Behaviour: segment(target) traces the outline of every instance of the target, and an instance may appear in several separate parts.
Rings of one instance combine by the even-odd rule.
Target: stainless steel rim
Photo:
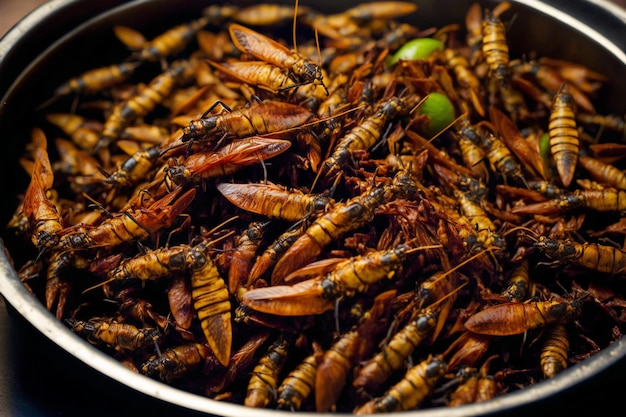
[[[95,348],[73,333],[59,321],[23,286],[5,254],[4,244],[0,239],[0,292],[11,306],[40,332],[54,343],[73,356],[99,372],[135,390],[161,400],[193,410],[223,416],[239,417],[252,411],[241,405],[220,402],[183,391],[129,370],[114,359]],[[409,416],[432,417],[449,416],[453,417],[472,416],[499,413],[553,396],[607,369],[626,356],[626,341],[622,338],[581,364],[573,366],[551,380],[541,382],[517,392],[507,394],[485,403],[473,404],[455,408],[410,411],[402,414]],[[591,4],[614,16],[626,26],[626,11],[603,0],[542,2],[533,0],[516,1],[539,12],[553,17],[599,43],[626,66],[626,52],[604,34],[561,9],[569,4]],[[16,25],[0,40],[0,63],[23,34],[39,24],[56,11],[76,2],[76,0],[53,0],[35,10]],[[261,417],[272,417],[287,411],[254,409],[254,415]],[[298,412],[303,417],[318,417],[325,414]]]

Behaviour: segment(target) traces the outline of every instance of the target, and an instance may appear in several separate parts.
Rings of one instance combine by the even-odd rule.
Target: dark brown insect
[[[335,339],[329,349],[324,352],[317,366],[315,384],[315,403],[317,412],[327,412],[335,405],[345,387],[351,370],[355,364],[370,355],[375,346],[375,341],[382,332],[386,330],[387,319],[390,313],[391,303],[396,294],[396,290],[388,290],[377,295],[374,299],[371,307],[359,317],[359,322],[348,331],[342,334]]]
[[[309,216],[297,222],[276,238],[256,259],[250,271],[247,283],[248,288],[252,285],[275,265],[278,260],[284,253],[305,231],[312,222],[312,217]],[[283,283],[282,279],[281,281],[272,281],[271,285],[278,285]]]
[[[228,273],[228,286],[230,294],[235,294],[240,286],[245,285],[248,279],[251,268],[258,249],[263,239],[266,232],[271,224],[270,220],[262,222],[251,222],[248,227],[235,241],[235,247],[231,257]]]
[[[73,331],[86,337],[91,343],[98,344],[104,344],[116,349],[123,350],[139,350],[148,347],[154,346],[161,334],[158,329],[149,327],[139,328],[131,324],[114,322],[106,319],[91,319],[88,321],[84,321],[72,319],[65,319],[66,323],[70,326]]]
[[[140,373],[150,376],[156,376],[163,381],[169,383],[182,377],[196,369],[205,362],[210,355],[211,351],[209,347],[205,344],[197,343],[191,343],[173,347],[162,352],[158,355],[153,355],[140,366]]]
[[[184,184],[189,182],[198,183],[210,179],[232,174],[246,166],[260,164],[266,160],[283,153],[291,147],[291,141],[254,136],[233,141],[214,151],[208,151],[198,152],[190,155],[182,161],[171,159],[167,168],[167,172],[174,182]]]

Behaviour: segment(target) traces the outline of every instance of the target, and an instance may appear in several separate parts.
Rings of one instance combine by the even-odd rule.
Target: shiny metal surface
[[[77,51],[97,51],[110,40],[105,33],[111,23],[132,22],[133,26],[161,25],[197,12],[206,4],[196,1],[141,0],[130,2],[115,0],[105,2],[54,0],[35,11],[16,26],[0,41],[0,98],[0,128],[3,146],[0,165],[4,171],[3,178],[15,178],[17,156],[27,139],[29,115],[23,113],[30,103],[37,103],[66,75],[61,70],[79,55],[85,68],[98,58]],[[543,2],[528,0],[513,3],[516,16],[510,39],[513,50],[536,50],[541,54],[584,63],[623,83],[614,86],[605,100],[607,107],[626,113],[626,84],[623,80],[626,71],[626,11],[603,1],[555,1]],[[4,252],[4,244],[0,247],[0,292],[13,309],[51,342],[97,371],[141,393],[187,409],[223,416],[240,416],[251,412],[242,406],[215,401],[179,390],[132,372],[75,335],[59,322],[23,287]],[[501,396],[490,402],[451,409],[441,409],[406,412],[410,416],[476,416],[511,412],[526,404],[547,401],[556,394],[586,381],[611,367],[626,356],[626,341],[622,339],[588,360],[567,370],[550,381],[542,382],[518,392]],[[435,2],[419,1],[419,20],[435,26],[462,20],[470,1],[440,0]],[[3,195],[14,196],[25,187],[19,178],[14,181],[4,181],[0,191]],[[332,12],[356,2],[311,2],[316,8]],[[5,224],[14,206],[12,199],[3,204],[1,217]],[[254,416],[275,416],[282,413],[275,410],[254,410]],[[322,414],[297,413],[304,417]],[[104,393],[93,393],[101,401]],[[448,11],[444,17],[440,10]]]

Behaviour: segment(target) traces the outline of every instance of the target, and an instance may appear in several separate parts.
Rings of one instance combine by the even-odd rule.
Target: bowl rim
[[[55,344],[93,369],[110,378],[115,382],[157,399],[192,410],[221,416],[240,417],[242,412],[250,412],[249,408],[242,405],[218,401],[182,390],[130,370],[114,358],[99,350],[75,334],[51,313],[45,307],[21,282],[7,255],[7,249],[0,237],[0,292],[6,303],[12,307],[38,331]],[[623,337],[581,363],[572,366],[550,380],[542,381],[518,391],[503,395],[483,403],[470,404],[454,408],[446,407],[431,409],[406,411],[402,415],[420,417],[460,417],[503,413],[512,409],[541,401],[566,390],[606,370],[626,356],[626,338]],[[626,66],[626,52],[609,40],[605,35],[558,8],[558,4],[568,3],[572,0],[555,0],[544,2],[533,0],[511,0],[512,3],[520,3],[543,14],[551,16],[600,43]],[[27,32],[60,9],[81,1],[79,0],[50,0],[32,11],[13,26],[0,40],[0,64],[16,42]],[[626,25],[626,10],[604,0],[581,0],[572,3],[590,3],[614,15]],[[293,413],[289,411],[270,409],[253,409],[256,416],[263,417],[275,417],[277,413]],[[296,412],[299,416],[308,417],[331,416],[339,413]],[[140,3],[151,0],[135,0],[127,3]]]

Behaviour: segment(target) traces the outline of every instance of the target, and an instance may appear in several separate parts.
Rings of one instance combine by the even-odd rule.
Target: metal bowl
[[[151,0],[94,2],[86,0],[53,0],[34,11],[9,31],[0,42],[0,128],[3,150],[0,156],[4,179],[0,193],[5,196],[1,218],[5,225],[17,202],[16,196],[24,190],[28,180],[16,162],[28,140],[34,120],[33,106],[51,95],[54,87],[67,79],[68,67],[74,73],[124,57],[127,51],[110,47],[116,44],[110,27],[115,24],[131,26],[147,34],[156,34],[163,29],[197,15],[207,2],[188,0],[179,1]],[[601,0],[553,0],[545,2],[531,0],[521,1],[513,0],[514,23],[509,27],[508,38],[512,52],[534,50],[541,56],[548,56],[582,63],[614,80],[601,99],[603,110],[626,114],[626,83],[623,76],[626,68],[626,11]],[[54,317],[21,283],[3,249],[0,253],[0,290],[12,313],[17,313],[19,326],[28,323],[54,345],[53,351],[61,350],[77,361],[107,377],[103,384],[119,384],[130,389],[141,410],[141,401],[163,401],[187,411],[226,416],[256,415],[270,417],[282,412],[274,410],[251,410],[242,406],[216,401],[185,392],[131,371],[74,334]],[[418,416],[469,416],[503,414],[532,410],[529,405],[548,404],[561,398],[563,392],[582,386],[617,364],[623,363],[626,356],[626,341],[621,339],[581,363],[570,368],[551,380],[535,384],[517,392],[503,395],[489,402],[453,408],[412,411],[404,414]],[[424,27],[463,21],[467,9],[473,1],[449,0],[427,1],[418,1],[417,24]],[[308,2],[321,11],[336,12],[359,2],[355,1],[332,2],[319,0]],[[95,401],[106,401],[106,392],[94,393]],[[492,7],[494,2],[484,1],[485,6]],[[299,413],[304,416],[317,414]]]

